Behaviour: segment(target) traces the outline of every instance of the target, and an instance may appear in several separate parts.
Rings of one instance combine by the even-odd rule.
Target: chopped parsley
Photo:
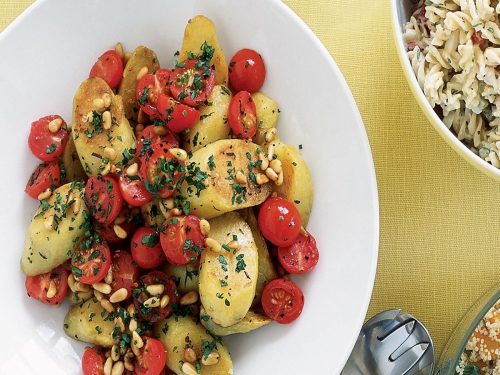
[[[235,270],[238,273],[245,270],[246,266],[246,264],[243,258],[244,258],[244,254],[239,254],[236,258],[237,262]]]
[[[159,235],[156,233],[150,233],[152,234],[148,234],[144,235],[141,241],[141,244],[151,248],[155,247],[159,242]]]
[[[46,153],[48,154],[52,154],[56,149],[57,148],[55,144],[51,144],[50,146],[46,148]]]

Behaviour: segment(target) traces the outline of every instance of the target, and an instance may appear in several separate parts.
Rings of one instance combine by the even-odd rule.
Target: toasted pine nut
[[[127,176],[136,176],[138,172],[138,165],[137,163],[133,163],[133,164],[128,167],[127,166],[126,172]]]
[[[93,103],[94,108],[98,111],[100,111],[104,109],[104,100],[101,98],[95,98],[92,103]]]
[[[112,148],[110,147],[105,147],[103,152],[106,157],[110,160],[115,160],[117,156],[117,155],[116,151]]]
[[[165,308],[168,304],[170,301],[170,299],[168,295],[166,294],[164,295],[163,295],[160,301],[160,306],[161,308]]]
[[[80,283],[82,282],[76,282],[75,281],[74,286],[75,291],[80,292],[87,292],[91,290],[90,286],[86,284]]]
[[[216,351],[212,351],[207,357],[203,356],[201,361],[203,365],[209,366],[217,364],[219,361],[220,356],[218,352]]]
[[[113,228],[114,232],[118,238],[123,239],[125,239],[127,236],[127,232],[119,225],[114,225]]]
[[[111,373],[111,375],[122,375],[124,371],[124,365],[122,361],[117,361],[113,366]]]
[[[57,287],[54,281],[52,281],[54,280],[50,281],[48,289],[46,295],[47,298],[49,299],[53,298],[56,295],[57,291]]]
[[[126,64],[132,55],[132,53],[130,52],[126,52],[124,55],[124,63]],[[125,73],[125,70],[124,71]]]
[[[283,184],[284,180],[284,175],[283,170],[278,174],[278,178],[275,182],[275,183],[277,186],[281,186]]]
[[[111,303],[116,303],[124,301],[128,296],[128,292],[126,288],[120,288],[111,295],[109,299]]]
[[[180,161],[186,161],[188,157],[188,156],[186,151],[180,148],[170,148],[169,151],[174,157]]]
[[[106,361],[104,367],[104,374],[107,375],[111,375],[112,368],[113,364],[113,361],[110,356]]]
[[[102,99],[104,103],[104,108],[108,108],[110,107],[112,103],[112,99],[110,94],[106,93],[104,95],[103,93]]]
[[[129,329],[130,331],[134,331],[137,330],[138,326],[137,321],[133,318],[132,318],[129,323]]]
[[[269,161],[273,160],[274,152],[274,146],[275,148],[274,144],[270,144],[268,148],[267,157],[268,161]]]
[[[123,60],[124,57],[124,52],[122,44],[119,42],[118,41],[115,45],[114,49],[117,53]]]
[[[143,347],[144,343],[142,339],[138,333],[136,332],[138,331],[133,331],[132,334],[132,339],[137,347],[139,349]]]
[[[47,217],[45,221],[44,220],[44,225],[47,230],[53,230],[54,228],[53,229],[54,220],[54,216],[52,215],[48,217]]]
[[[109,268],[104,280],[107,284],[111,284],[113,281],[113,274],[112,267]]]
[[[274,139],[277,133],[277,129],[275,128],[271,128],[266,132],[265,137],[266,142],[272,142]]]
[[[228,245],[232,250],[236,250],[239,249],[240,246],[238,241],[237,240],[233,240],[229,242]]]
[[[109,130],[111,128],[112,124],[112,120],[110,111],[104,111],[102,115],[102,121],[103,127],[105,130]]]
[[[125,369],[131,372],[135,371],[134,370],[134,364],[129,360],[131,359],[126,358],[124,364]]]
[[[184,362],[181,368],[182,372],[186,375],[198,375],[198,374],[194,365],[188,362]]]
[[[71,291],[76,292],[75,287],[75,280],[73,274],[71,273],[68,277],[67,282],[68,280],[68,285]]]
[[[236,174],[236,182],[243,185],[247,183],[247,178],[245,174],[241,171],[237,171]]]
[[[132,303],[128,305],[127,310],[127,311],[130,316],[134,316],[135,312],[135,307],[133,303]]]
[[[200,230],[203,235],[208,235],[210,231],[210,225],[208,221],[204,219],[201,219],[200,222]]]
[[[94,294],[94,295],[99,302],[104,298],[104,295],[100,292],[96,290],[93,290]]]
[[[260,167],[262,171],[264,171],[268,168],[269,164],[269,160],[266,158],[264,153],[260,153],[259,156],[259,160],[261,160],[261,164]]]
[[[52,191],[51,191],[50,187],[48,188],[38,195],[37,199],[40,200],[44,200],[48,199],[52,195]]]
[[[143,305],[147,308],[152,308],[160,306],[160,298],[156,297],[152,297],[143,302]]]
[[[278,174],[282,171],[282,164],[280,160],[278,159],[274,159],[270,162],[269,166]]]
[[[262,185],[268,182],[269,182],[269,180],[267,176],[263,174],[259,173],[256,176],[256,181],[258,185]]]
[[[94,296],[93,292],[89,291],[90,292],[76,292],[74,293],[75,299],[76,300],[80,303],[88,300]]]
[[[110,355],[113,361],[118,361],[120,357],[120,352],[118,347],[115,343],[115,345],[113,345],[111,349],[111,353]]]
[[[189,291],[181,297],[180,301],[180,305],[188,305],[193,304],[197,302],[199,298],[198,293],[195,291]]]
[[[149,294],[153,296],[160,295],[163,293],[165,288],[163,284],[151,284],[153,285],[148,285],[146,288],[146,290]]]
[[[192,363],[196,362],[196,358],[197,359],[195,351],[191,348],[186,348],[184,351],[183,356],[186,362]]]
[[[98,283],[92,284],[92,287],[100,292],[104,294],[110,294],[112,289],[110,285],[105,283],[99,282],[101,283]]]
[[[168,216],[168,217],[177,216],[181,215],[182,213],[180,209],[178,208],[173,208],[171,209],[167,212]]]
[[[101,306],[109,313],[113,312],[114,311],[114,307],[112,305],[108,300],[103,298],[100,302]]]
[[[161,126],[154,126],[153,131],[154,129],[154,132],[158,135],[166,135],[167,133],[167,129],[165,127]]]
[[[216,240],[212,238],[206,238],[205,241],[205,246],[209,248],[210,250],[215,252],[217,253],[221,252],[222,248],[220,243]]]
[[[167,198],[169,199],[164,199],[162,202],[163,205],[169,210],[173,209],[175,207],[174,204],[174,199],[172,198]]]
[[[278,178],[278,176],[276,172],[271,168],[267,168],[265,172],[267,177],[271,180],[274,181],[276,181]]]
[[[124,332],[125,330],[125,326],[123,321],[121,317],[117,317],[119,318],[115,318],[114,322],[116,326],[118,326],[121,332]]]
[[[111,169],[111,165],[108,161],[108,163],[106,163],[102,169],[103,170],[99,173],[103,176],[105,176],[110,173]]]
[[[131,340],[131,343],[130,344],[133,354],[138,357],[140,356],[140,352],[138,347],[137,346],[135,342],[135,340]]]
[[[79,213],[81,208],[81,199],[77,198],[75,198],[75,200],[72,206],[72,210],[75,215]]]
[[[93,112],[91,111],[89,112],[88,112],[86,116],[82,116],[85,117],[86,117],[86,121],[84,121],[82,122],[86,122],[91,123],[93,120]],[[83,120],[83,118],[81,119]]]
[[[139,71],[136,78],[138,80],[142,79],[144,75],[146,75],[148,72],[148,68],[147,66],[143,66]]]
[[[57,133],[60,129],[63,123],[62,119],[61,118],[57,118],[49,122],[48,127],[49,131],[52,133]]]

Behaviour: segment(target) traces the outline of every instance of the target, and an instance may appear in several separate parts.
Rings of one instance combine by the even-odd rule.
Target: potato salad
[[[308,273],[315,267],[320,257],[314,236],[306,229],[314,199],[310,172],[298,149],[281,141],[277,129],[280,112],[277,102],[260,91],[267,75],[264,58],[253,49],[240,49],[228,62],[219,44],[214,23],[204,16],[197,16],[187,22],[181,48],[172,67],[162,67],[155,52],[142,45],[127,53],[120,43],[101,54],[74,95],[71,120],[49,114],[32,123],[27,145],[41,162],[27,182],[26,193],[40,202],[27,230],[21,262],[28,296],[45,304],[70,306],[63,323],[67,336],[89,344],[82,355],[83,375],[138,374],[221,375],[234,373],[231,356],[221,337],[253,331],[274,322],[288,324],[300,317],[304,304],[304,294],[288,275]]]

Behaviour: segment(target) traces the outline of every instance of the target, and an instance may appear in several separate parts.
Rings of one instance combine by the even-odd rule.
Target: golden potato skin
[[[222,327],[216,324],[203,308],[200,311],[200,321],[203,326],[212,334],[216,336],[226,336],[234,334],[246,333],[255,330],[264,326],[272,322],[270,318],[252,311],[249,311],[241,321],[231,326],[227,327]]]
[[[227,115],[230,101],[232,97],[231,93],[228,88],[222,85],[216,85],[213,90],[208,100],[212,105],[200,107],[201,119],[191,127],[189,132],[185,139],[184,149],[193,152],[209,144],[222,139],[229,138],[230,128],[227,122]]]
[[[210,19],[202,15],[198,15],[188,21],[185,29],[183,43],[179,58],[180,62],[186,60],[188,51],[198,55],[201,51],[200,48],[203,43],[206,42],[215,49],[215,50],[211,63],[215,68],[215,74],[216,84],[227,84],[228,80],[228,66],[224,54],[218,41],[215,25]]]
[[[71,252],[74,246],[74,242],[75,238],[82,236],[85,230],[85,218],[90,215],[83,199],[83,184],[77,183],[69,183],[60,187],[54,191],[51,197],[39,206],[27,230],[23,252],[21,260],[21,266],[24,273],[28,276],[33,276],[46,273],[63,263],[70,258]],[[79,212],[75,214],[71,206],[67,206],[72,199],[68,199],[70,195],[80,201],[80,208]],[[48,218],[56,215],[59,221],[57,225],[54,229],[47,229],[45,222]]]
[[[177,289],[179,293],[184,294],[190,291],[194,291],[198,292],[199,286],[199,272],[198,268],[190,264],[184,265],[175,265],[167,263],[164,269],[167,274],[174,277],[178,281],[177,285]]]
[[[228,212],[261,204],[271,193],[270,182],[260,186],[250,180],[250,172],[256,174],[261,172],[259,167],[249,167],[250,159],[255,163],[258,159],[257,150],[261,151],[259,146],[251,142],[237,139],[223,139],[208,145],[194,152],[189,162],[197,163],[201,170],[209,175],[206,181],[207,185],[206,189],[202,190],[198,198],[196,190],[184,183],[181,190],[182,194],[186,196],[191,206],[191,212],[202,218],[213,218]],[[238,186],[235,182],[236,171],[242,171],[247,177],[247,184]],[[238,193],[238,189],[245,188],[246,193]]]
[[[213,365],[207,366],[201,364],[201,370],[200,375],[233,375],[233,364],[229,352],[223,343],[211,336],[201,324],[196,322],[192,317],[171,316],[165,320],[156,324],[154,330],[155,335],[163,344],[167,353],[167,364],[168,368],[178,375],[184,375],[181,369],[184,359],[184,350],[190,345],[200,359],[203,354],[202,345],[204,341],[210,343],[216,343],[216,349],[220,356],[218,363]]]
[[[139,111],[139,105],[136,99],[137,76],[142,67],[146,66],[150,73],[160,68],[159,62],[156,53],[150,49],[144,46],[138,46],[133,52],[124,68],[122,81],[121,81],[118,93],[122,98],[123,101],[124,113],[128,120],[136,124]]]
[[[233,236],[236,236],[240,247],[236,250],[227,251],[223,250],[220,254],[207,249],[203,250],[200,261],[199,292],[202,305],[206,311],[212,318],[215,323],[223,327],[227,327],[235,324],[242,320],[248,312],[254,298],[258,273],[258,252],[249,226],[238,213],[232,212],[210,220],[210,237],[222,244],[227,244],[233,240]],[[240,263],[244,262],[243,268]]]
[[[70,136],[64,149],[62,157],[62,162],[64,167],[65,173],[65,181],[70,182],[80,180],[86,180],[87,176],[82,166],[79,158],[76,149],[73,138]]]
[[[66,334],[70,337],[76,340],[108,348],[112,347],[113,343],[112,334],[114,327],[114,319],[104,320],[109,314],[104,310],[99,302],[94,297],[84,303],[71,307],[66,316],[64,322],[64,329]]]
[[[264,145],[265,141],[265,135],[268,130],[277,126],[280,111],[277,103],[272,99],[261,92],[257,92],[252,94],[252,98],[256,107],[256,111],[258,122],[258,127],[257,132],[254,138],[256,143],[260,145]]]

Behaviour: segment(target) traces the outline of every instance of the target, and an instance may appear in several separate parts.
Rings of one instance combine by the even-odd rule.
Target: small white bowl
[[[395,38],[397,52],[406,77],[410,87],[422,110],[430,122],[447,143],[461,156],[472,165],[480,171],[493,178],[500,181],[500,169],[493,166],[475,154],[464,144],[460,141],[452,131],[448,129],[441,119],[435,112],[426,98],[418,83],[407,54],[407,49],[406,44],[403,39],[403,29],[404,25],[409,19],[412,13],[412,9],[417,1],[413,0],[391,0],[393,33]]]

